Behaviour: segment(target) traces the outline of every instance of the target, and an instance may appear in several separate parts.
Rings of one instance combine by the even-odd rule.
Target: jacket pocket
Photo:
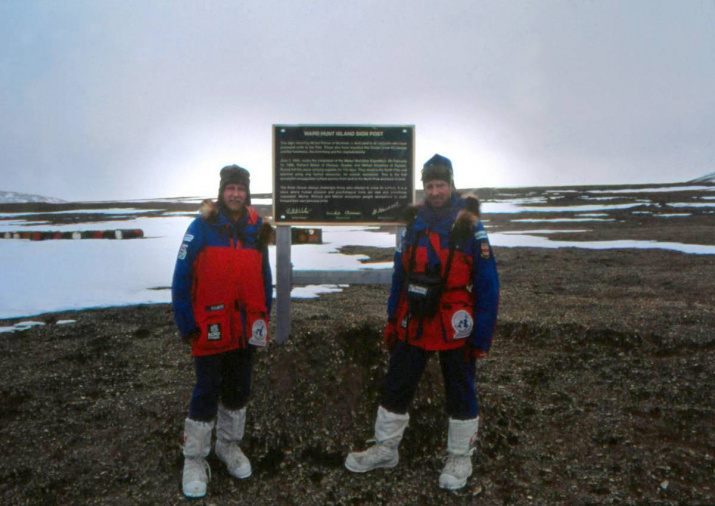
[[[246,325],[246,332],[249,344],[262,347],[267,345],[269,338],[269,321],[265,311],[261,311],[256,309],[245,308],[244,312]]]
[[[443,334],[446,341],[450,342],[470,337],[474,328],[474,312],[471,297],[468,293],[464,293],[460,291],[446,292],[442,305],[441,310]]]
[[[222,350],[231,344],[231,326],[229,310],[226,303],[218,303],[204,306],[200,317],[196,320],[202,333],[199,339],[194,345],[196,351],[210,352]]]

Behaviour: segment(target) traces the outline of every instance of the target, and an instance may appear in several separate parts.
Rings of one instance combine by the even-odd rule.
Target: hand
[[[478,360],[485,359],[489,352],[467,345],[464,348],[464,357],[465,361],[469,361],[473,359]]]
[[[386,326],[384,332],[383,336],[384,342],[385,347],[389,353],[391,353],[398,339],[397,334],[397,324],[395,320],[390,320]]]

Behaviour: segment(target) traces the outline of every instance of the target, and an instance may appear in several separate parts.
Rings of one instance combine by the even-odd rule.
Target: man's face
[[[247,189],[243,184],[235,183],[230,183],[225,186],[222,195],[224,203],[231,212],[239,212],[245,204],[248,193]]]
[[[441,180],[433,180],[429,181],[423,182],[423,187],[427,203],[433,208],[436,209],[444,207],[449,202],[451,195],[451,187],[448,182]]]

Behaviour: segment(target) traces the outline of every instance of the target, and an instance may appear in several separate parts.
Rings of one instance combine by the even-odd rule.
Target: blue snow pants
[[[427,365],[429,359],[434,353],[438,353],[444,382],[446,401],[446,409],[449,416],[454,419],[460,420],[475,419],[478,415],[478,404],[475,383],[475,359],[465,360],[463,348],[437,352],[429,351],[398,341],[391,354],[381,404],[386,410],[399,414],[405,414],[415,395],[421,377]]]
[[[247,404],[250,394],[253,345],[243,349],[238,349],[213,355],[194,357],[196,377],[197,379],[190,403],[189,412],[189,418],[198,421],[211,422],[215,417],[218,410],[219,401],[227,408],[231,410],[241,409]]]

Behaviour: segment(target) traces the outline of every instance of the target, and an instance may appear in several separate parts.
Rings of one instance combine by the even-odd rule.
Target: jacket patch
[[[486,240],[487,240],[488,236],[485,230],[479,230],[479,231],[475,233],[475,238],[477,241]]]
[[[405,240],[406,234],[406,230],[403,230],[401,236],[400,240],[397,243],[396,248],[396,252],[401,253],[402,253],[403,249],[403,244]]]
[[[220,340],[222,335],[221,325],[222,324],[218,323],[208,325],[208,329],[207,340]]]
[[[194,236],[192,234],[186,233],[183,239],[183,242],[187,242],[185,243],[191,242],[194,238]]]
[[[473,320],[471,316],[467,311],[462,309],[454,313],[452,317],[452,326],[455,332],[454,339],[462,339],[470,336],[473,328]]]
[[[252,333],[250,341],[249,339],[249,344],[260,346],[266,346],[267,328],[266,323],[263,319],[258,319],[253,323],[252,328]]]
[[[488,241],[484,240],[486,241],[480,241],[480,257],[484,259],[489,259],[490,255],[490,247]]]
[[[217,305],[210,305],[205,307],[205,311],[210,312],[221,311],[226,308],[224,304],[219,304]]]
[[[179,260],[183,260],[185,259],[187,255],[188,245],[187,243],[182,243],[178,254],[178,258]]]

